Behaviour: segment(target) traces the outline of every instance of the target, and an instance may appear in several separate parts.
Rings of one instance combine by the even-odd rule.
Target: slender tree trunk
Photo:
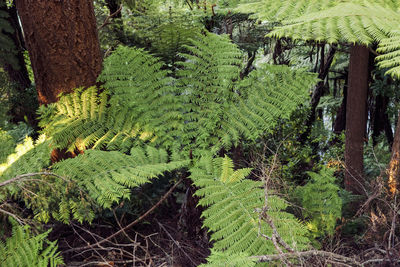
[[[33,69],[38,97],[40,103],[44,104],[56,102],[60,93],[66,93],[71,92],[73,88],[84,86],[90,86],[95,84],[98,75],[101,70],[101,57],[97,32],[96,23],[92,1],[88,0],[16,0],[16,4],[23,28],[24,36],[29,53]]]
[[[381,132],[385,132],[385,135],[389,145],[392,146],[393,144],[393,134],[389,118],[387,113],[387,109],[389,101],[389,97],[381,95],[377,95],[375,98],[375,103],[371,120],[372,120],[372,131],[373,145],[375,146],[377,143],[377,138],[380,136]]]
[[[347,94],[346,115],[346,133],[345,156],[345,161],[346,169],[344,181],[345,185],[345,189],[355,194],[364,194],[363,159],[363,149],[366,127],[367,115],[366,111],[367,103],[368,84],[369,74],[369,51],[367,47],[359,45],[355,45],[351,47],[350,55],[349,78],[349,85]]]
[[[7,34],[9,38],[13,41],[15,48],[15,61],[13,64],[10,62],[5,62],[3,67],[7,74],[15,89],[16,93],[18,99],[24,96],[27,88],[32,85],[31,84],[25,62],[23,51],[23,41],[22,32],[19,24],[18,19],[17,13],[15,5],[8,8],[3,0],[2,4],[0,0],[0,10],[5,12],[9,15],[8,20],[10,24],[14,31],[12,34]],[[16,122],[23,121],[25,116],[26,116],[31,125],[35,125],[35,118],[36,106],[34,101],[29,105],[26,103],[17,103],[15,100],[9,113],[12,122]]]
[[[346,122],[346,107],[347,99],[348,83],[348,79],[346,76],[345,83],[343,90],[343,99],[341,105],[338,110],[336,116],[333,127],[333,131],[335,134],[339,134],[343,131],[345,130]]]
[[[327,55],[325,56],[324,50],[324,46],[321,47],[320,63],[318,73],[318,77],[321,81],[315,86],[312,96],[311,103],[310,102],[311,109],[307,120],[305,124],[306,131],[300,136],[300,140],[303,145],[311,133],[311,128],[316,119],[316,110],[321,98],[324,94],[325,80],[328,75],[330,67],[334,58],[336,50],[336,46],[331,46],[329,50]]]
[[[400,167],[400,113],[399,113],[394,139],[392,147],[392,153],[390,162],[387,170],[388,178],[388,183],[390,192],[392,196],[398,194],[399,190]]]

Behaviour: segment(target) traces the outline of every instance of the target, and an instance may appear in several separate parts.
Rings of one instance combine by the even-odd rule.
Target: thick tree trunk
[[[40,103],[44,104],[56,102],[58,94],[71,92],[73,88],[84,86],[90,86],[96,84],[96,79],[101,70],[101,57],[97,32],[96,23],[92,1],[88,0],[70,0],[66,1],[56,0],[16,0],[16,4],[23,28],[26,43],[29,53],[33,69],[38,97]]]
[[[397,124],[395,132],[395,135],[392,147],[392,153],[390,162],[387,170],[388,178],[388,183],[390,192],[392,196],[398,194],[399,190],[400,168],[400,112],[399,114]]]
[[[345,161],[346,169],[344,181],[345,183],[345,189],[355,194],[364,194],[363,159],[363,148],[366,128],[367,112],[366,114],[369,72],[369,51],[367,47],[359,45],[351,46],[349,73],[349,85],[347,94],[346,115],[346,133],[345,156]]]

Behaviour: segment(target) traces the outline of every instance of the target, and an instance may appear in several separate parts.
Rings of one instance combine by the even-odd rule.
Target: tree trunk
[[[350,55],[349,76],[349,85],[347,94],[346,115],[346,131],[345,154],[345,163],[346,169],[344,181],[345,185],[345,189],[355,194],[364,194],[363,159],[363,148],[366,128],[367,112],[366,114],[369,72],[369,51],[367,47],[359,45],[355,45],[351,47]]]
[[[343,131],[345,130],[346,122],[346,105],[347,101],[348,81],[348,75],[347,75],[343,89],[343,99],[341,105],[338,110],[336,116],[333,127],[333,131],[335,134],[339,134]]]
[[[9,15],[8,20],[14,31],[12,34],[6,34],[13,43],[15,47],[15,57],[14,55],[15,62],[4,62],[3,67],[15,89],[16,93],[14,99],[23,99],[26,94],[26,88],[30,87],[31,83],[25,63],[23,52],[24,51],[22,32],[18,20],[16,8],[14,5],[9,8],[8,9],[4,1],[0,3],[0,10],[5,12]],[[31,125],[35,125],[35,115],[37,106],[35,105],[35,101],[32,101],[31,105],[27,105],[27,103],[13,101],[9,114],[11,117],[11,121],[15,123],[20,121],[24,121],[25,115]]]
[[[393,144],[393,134],[389,118],[387,113],[387,109],[389,101],[389,97],[382,95],[377,95],[375,98],[375,103],[372,114],[372,133],[373,143],[374,147],[377,144],[378,138],[382,132],[384,132],[389,145],[392,146]]]
[[[300,137],[300,141],[303,145],[310,136],[312,126],[316,119],[316,113],[317,107],[320,101],[320,100],[324,93],[325,81],[326,77],[328,76],[329,70],[333,61],[336,50],[336,46],[332,45],[329,50],[326,56],[324,52],[325,46],[321,47],[320,63],[318,73],[318,77],[320,80],[315,87],[312,95],[311,104],[310,102],[311,109],[308,118],[305,123],[305,129],[304,133]]]
[[[101,70],[101,57],[93,6],[92,1],[88,0],[16,0],[16,4],[23,28],[26,45],[28,49],[33,69],[38,97],[40,103],[44,104],[56,102],[60,93],[66,93],[71,92],[73,88],[90,86],[95,84],[97,77]]]
[[[392,148],[392,153],[390,162],[387,170],[388,178],[388,183],[390,192],[392,196],[398,194],[399,187],[400,169],[400,112],[399,114],[397,124],[395,132],[395,135]]]

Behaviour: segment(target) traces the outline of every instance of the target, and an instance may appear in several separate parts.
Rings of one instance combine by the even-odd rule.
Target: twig
[[[192,259],[185,251],[180,245],[179,242],[177,242],[165,228],[161,223],[157,221],[157,222],[159,225],[165,232],[169,237],[177,246],[184,254],[193,264],[195,266],[199,265],[195,263]]]
[[[60,178],[65,181],[69,181],[63,177],[53,173],[49,172],[38,172],[36,173],[30,173],[19,175],[15,177],[0,183],[0,187],[6,186],[7,185],[11,183],[18,182],[16,181],[22,180],[28,177],[31,177],[39,175],[43,175],[54,176]]]
[[[116,236],[137,224],[155,210],[158,206],[165,201],[165,200],[174,190],[182,181],[184,179],[181,179],[173,185],[163,196],[157,203],[146,212],[134,221],[118,231],[103,239],[99,241],[94,244],[90,244],[86,246],[83,247],[73,248],[65,251],[65,253],[72,252],[79,250],[83,250],[93,248],[98,246],[103,243],[108,241],[112,238]]]
[[[12,217],[21,225],[25,225],[24,224],[23,220],[16,215],[12,213],[7,211],[0,208],[0,213],[3,213]]]
[[[279,260],[283,257],[286,259],[302,258],[315,257],[321,257],[335,260],[337,262],[346,263],[351,265],[352,266],[363,266],[365,265],[361,263],[352,258],[347,257],[334,253],[325,251],[313,250],[309,250],[311,251],[295,252],[286,253],[275,255],[252,256],[251,258],[257,259],[260,262],[267,262]]]
[[[98,27],[98,30],[102,29],[104,27],[109,24],[110,24],[109,20],[121,12],[122,8],[122,5],[120,5],[120,6],[117,11],[116,11],[108,16],[107,17],[104,21],[102,25]]]

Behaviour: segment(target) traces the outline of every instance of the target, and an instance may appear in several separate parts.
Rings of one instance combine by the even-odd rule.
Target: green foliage
[[[58,174],[78,183],[82,187],[86,189],[90,197],[95,200],[101,206],[105,208],[110,208],[113,203],[125,198],[129,198],[131,193],[130,189],[141,185],[150,182],[151,179],[161,175],[165,172],[185,167],[188,163],[187,161],[169,161],[167,151],[160,149],[156,149],[152,147],[147,147],[146,149],[136,148],[131,148],[130,155],[126,155],[117,151],[106,151],[88,150],[82,155],[59,162],[52,166],[53,171]]]
[[[377,57],[378,66],[382,68],[388,68],[387,74],[400,78],[400,64],[399,53],[400,47],[399,36],[400,36],[398,27],[400,20],[397,15],[400,5],[398,1],[386,0],[362,0],[352,1],[348,0],[342,1],[329,0],[321,1],[283,1],[262,0],[255,3],[245,4],[238,9],[242,11],[255,12],[259,18],[270,21],[279,21],[284,25],[276,27],[268,36],[280,38],[288,37],[293,39],[312,40],[319,42],[337,43],[341,42],[356,43],[367,45],[378,43],[378,52],[383,54]]]
[[[250,140],[254,140],[275,128],[278,122],[278,118],[284,119],[288,119],[292,113],[296,110],[299,105],[305,103],[308,97],[309,90],[317,81],[316,75],[300,70],[294,70],[286,66],[261,65],[257,70],[250,73],[249,77],[240,83],[238,91],[242,92],[244,96],[240,99],[236,105],[231,105],[230,109],[227,113],[229,118],[226,125],[224,140],[224,144],[229,144],[228,140],[237,144],[240,137]]]
[[[11,153],[14,152],[14,147],[15,149],[16,142],[12,136],[6,131],[1,130],[1,127],[0,130],[0,143],[2,144],[0,148],[0,162],[4,162]]]
[[[9,36],[15,31],[8,20],[9,14],[8,14],[5,2],[1,1],[0,4],[0,65],[9,64],[13,66],[13,68],[18,69],[18,62],[16,58],[16,48],[14,42]]]
[[[53,147],[61,148],[68,148],[69,151],[73,151],[77,148],[83,150],[90,147],[116,149],[124,151],[128,151],[136,139],[145,140],[152,136],[152,133],[144,132],[139,125],[135,123],[132,119],[135,115],[130,112],[129,108],[118,105],[110,106],[108,98],[108,92],[106,91],[99,94],[98,89],[93,87],[84,90],[79,89],[72,93],[61,97],[58,102],[47,107],[41,106],[41,121],[40,125],[44,126],[44,133],[52,137],[52,143]]]
[[[261,182],[250,180],[244,178],[250,173],[251,169],[245,169],[233,170],[233,165],[232,160],[227,157],[214,159],[207,157],[201,159],[191,170],[191,178],[198,189],[195,194],[200,197],[199,205],[207,207],[202,216],[204,220],[203,224],[208,228],[211,233],[211,239],[215,242],[213,247],[215,251],[223,251],[229,254],[246,253],[250,255],[260,255],[274,253],[275,249],[272,242],[259,235],[260,232],[271,237],[272,230],[266,222],[260,219],[257,210],[263,208],[264,204],[264,192]],[[268,204],[269,209],[268,213],[274,222],[277,229],[283,239],[286,242],[297,250],[306,249],[310,240],[306,237],[307,231],[303,225],[291,214],[284,211],[288,205],[284,200],[276,196],[269,196]]]
[[[304,208],[303,213],[304,217],[309,218],[310,220],[307,225],[310,230],[315,237],[319,237],[327,235],[333,235],[334,233],[337,219],[340,219],[342,215],[342,201],[339,195],[340,188],[335,183],[334,169],[330,169],[324,166],[319,173],[312,172],[308,172],[311,179],[306,185],[297,188],[297,193],[301,199],[302,208]]]
[[[206,149],[216,144],[225,131],[222,126],[223,122],[227,120],[228,111],[231,105],[238,96],[234,90],[234,81],[238,80],[241,67],[241,51],[225,36],[219,36],[212,34],[208,34],[192,40],[192,45],[186,47],[188,52],[181,55],[187,60],[181,63],[182,68],[178,73],[178,85],[181,91],[181,97],[184,104],[184,108],[183,112],[185,124],[182,134],[182,144],[187,147],[198,147],[202,149]]]
[[[15,149],[15,153],[9,155],[6,162],[0,165],[0,181],[4,181],[12,178],[20,174],[38,172],[50,165],[50,155],[51,149],[49,140],[47,140],[45,136],[41,135],[35,143],[32,138],[28,137],[25,139],[23,143],[17,145]]]
[[[49,266],[54,267],[60,264],[64,264],[63,260],[57,251],[57,246],[56,241],[52,242],[48,241],[47,237],[50,231],[37,235],[32,235],[27,227],[18,226],[14,226],[12,236],[4,243],[0,241],[0,265],[4,267],[12,267],[16,266],[23,267],[32,267],[30,266],[45,267]]]
[[[241,82],[239,76],[242,60],[242,52],[225,36],[218,36],[211,33],[193,39],[190,46],[185,46],[187,52],[180,55],[186,60],[179,63],[180,69],[177,73],[177,80],[170,78],[160,62],[142,50],[120,47],[106,60],[104,69],[99,79],[107,89],[100,93],[94,87],[84,90],[80,89],[71,94],[63,96],[55,105],[42,109],[42,120],[41,125],[45,126],[44,132],[52,138],[55,146],[61,148],[67,147],[72,152],[76,147],[82,150],[92,147],[127,152],[134,146],[140,146],[147,142],[180,151],[187,151],[191,149],[199,155],[201,150],[212,148],[215,153],[223,146],[228,148],[242,137],[253,140],[265,131],[274,128],[273,122],[279,117],[285,117],[296,108],[296,104],[304,103],[309,89],[316,81],[315,76],[300,70],[295,70],[281,66],[263,66]]]

